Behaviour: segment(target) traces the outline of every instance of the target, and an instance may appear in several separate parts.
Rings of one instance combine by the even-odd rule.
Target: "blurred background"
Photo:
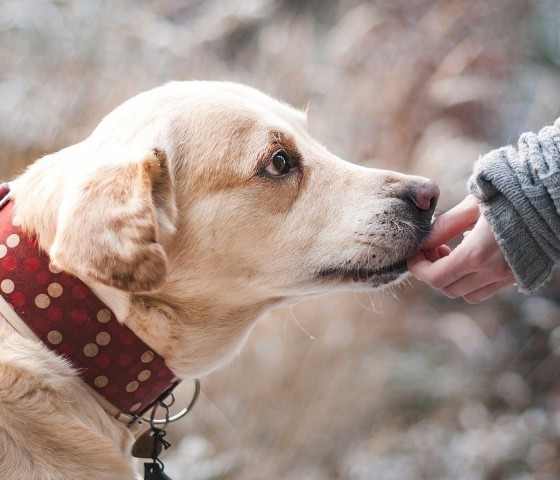
[[[472,162],[490,149],[516,140],[521,131],[539,129],[560,115],[560,5],[559,1],[483,0],[179,0],[141,1],[0,0],[0,175],[7,180],[39,156],[83,139],[106,113],[132,95],[173,79],[233,80],[246,83],[304,109],[309,106],[310,131],[332,151],[348,161],[429,176],[441,185],[440,214],[463,198]],[[396,480],[550,480],[560,478],[560,281],[554,280],[535,296],[523,296],[513,289],[479,306],[445,298],[414,281],[385,294],[336,294],[270,312],[261,320],[239,357],[231,365],[202,380],[204,394],[190,418],[172,427],[173,448],[165,457],[166,471],[173,479]]]

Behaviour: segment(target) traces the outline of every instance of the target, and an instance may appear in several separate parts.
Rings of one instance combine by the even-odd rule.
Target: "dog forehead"
[[[247,152],[256,160],[258,153],[266,150],[271,144],[285,141],[291,145],[307,138],[305,114],[252,88],[232,83],[214,82],[176,82],[162,87],[164,96],[183,105],[174,111],[174,117],[170,127],[171,138],[182,143],[185,150],[200,152],[199,159],[206,157],[205,153],[211,153],[213,158],[243,158]]]
[[[198,82],[192,81],[190,82],[173,82],[163,86],[162,90],[167,95],[187,98],[194,98],[211,109],[228,110],[247,113],[251,112],[264,115],[268,112],[289,121],[305,127],[307,120],[305,113],[254,88],[231,82]]]
[[[139,94],[120,105],[103,119],[88,139],[89,145],[138,144],[144,148],[154,147],[151,143],[159,141],[169,133],[178,138],[188,137],[189,132],[195,135],[222,135],[227,136],[238,133],[243,130],[244,136],[251,132],[268,130],[279,131],[292,135],[297,131],[306,131],[306,114],[253,88],[238,84],[226,82],[194,81],[170,83]]]
[[[284,102],[278,100],[256,89],[244,85],[232,83],[222,83],[221,87],[235,96],[239,97],[242,101],[247,102],[257,110],[263,114],[270,113],[280,117],[289,122],[303,127],[307,127],[307,118],[305,113]]]
[[[173,82],[162,87],[160,92],[172,102],[176,101],[184,105],[181,113],[188,115],[202,113],[211,118],[229,118],[232,122],[241,121],[251,121],[277,130],[281,129],[290,130],[294,128],[307,128],[307,119],[305,113],[285,103],[275,99],[254,88],[231,82],[194,82]]]

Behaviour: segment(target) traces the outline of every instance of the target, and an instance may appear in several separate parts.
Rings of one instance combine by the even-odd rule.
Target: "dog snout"
[[[420,211],[424,215],[432,217],[438,200],[440,192],[438,186],[430,180],[426,179],[422,179],[420,180],[416,180],[408,187],[406,194],[408,198]]]

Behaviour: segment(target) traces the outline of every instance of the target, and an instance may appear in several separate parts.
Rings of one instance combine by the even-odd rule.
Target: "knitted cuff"
[[[550,277],[554,263],[542,247],[542,239],[538,230],[526,222],[520,213],[533,214],[531,206],[524,197],[523,191],[512,168],[510,160],[512,156],[517,154],[513,148],[507,147],[490,152],[477,161],[472,176],[469,181],[468,186],[469,191],[478,199],[482,214],[488,222],[503,254],[512,271],[521,291],[528,293],[532,293]]]

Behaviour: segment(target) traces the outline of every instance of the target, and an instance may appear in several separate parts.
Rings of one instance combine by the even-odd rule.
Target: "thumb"
[[[463,201],[437,218],[432,226],[430,234],[421,246],[422,249],[431,249],[440,246],[461,233],[473,227],[476,223],[480,215],[479,208],[475,197],[469,194]]]

